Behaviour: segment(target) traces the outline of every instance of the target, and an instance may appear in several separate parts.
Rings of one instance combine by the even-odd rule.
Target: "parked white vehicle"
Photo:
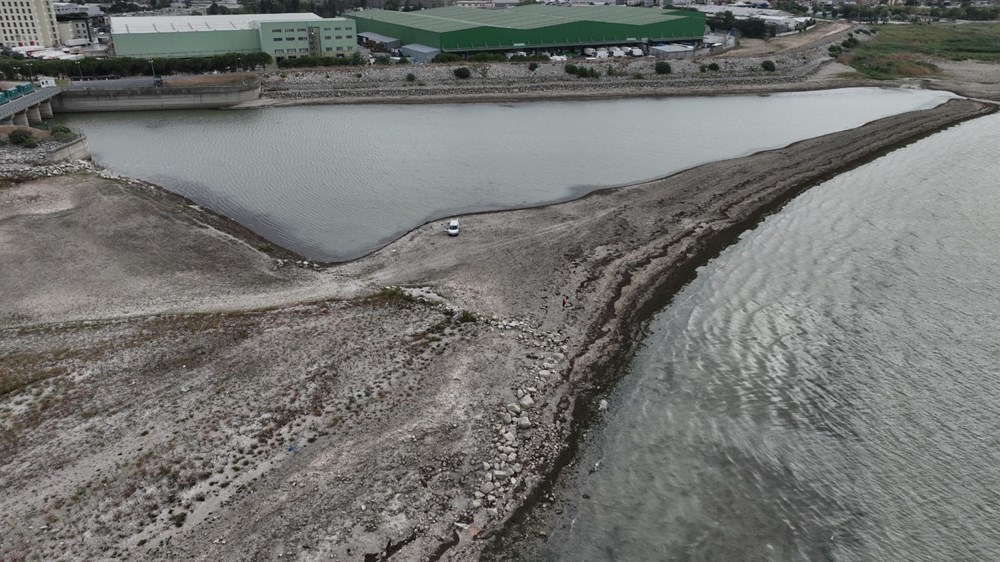
[[[642,57],[644,56],[644,52],[639,48],[632,48],[631,51],[631,55],[635,57]]]
[[[456,219],[452,219],[449,223],[446,230],[449,236],[459,236],[459,221]]]
[[[549,60],[553,62],[564,62],[568,60],[569,59],[565,56],[561,55],[552,55]]]
[[[584,48],[583,51],[583,55],[589,57],[595,56],[597,52],[594,48]]]

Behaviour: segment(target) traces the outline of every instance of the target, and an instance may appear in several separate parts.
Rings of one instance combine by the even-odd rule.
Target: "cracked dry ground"
[[[480,461],[490,456],[495,403],[483,404],[478,398],[511,391],[485,372],[515,371],[524,360],[521,338],[490,329],[486,322],[466,322],[450,308],[389,294],[389,298],[324,302],[277,310],[240,313],[157,316],[127,320],[52,325],[0,331],[0,372],[6,373],[0,393],[0,488],[6,491],[0,502],[0,557],[6,560],[98,559],[225,559],[227,553],[239,553],[240,559],[272,559],[293,554],[298,558],[358,559],[410,540],[412,549],[428,553],[455,539],[453,514],[467,507],[467,489],[477,486]],[[493,349],[487,366],[475,355],[450,352],[468,345]]]

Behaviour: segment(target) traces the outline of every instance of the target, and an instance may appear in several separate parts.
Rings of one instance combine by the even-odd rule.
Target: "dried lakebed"
[[[124,183],[87,173],[16,185],[0,226],[1,290],[12,297],[1,302],[0,487],[0,553],[3,557],[250,560],[289,557],[301,559],[475,559],[496,533],[516,540],[522,507],[536,503],[554,469],[566,462],[589,403],[617,374],[616,365],[655,301],[761,215],[816,182],[950,125],[995,111],[995,106],[960,100],[755,155],[708,164],[630,189],[604,190],[575,201],[542,208],[469,216],[459,241],[447,238],[434,223],[417,229],[368,257],[321,271],[281,267],[242,240],[208,226],[212,217],[140,183]],[[20,190],[48,198],[32,208]],[[389,289],[385,286],[430,286],[428,292]]]

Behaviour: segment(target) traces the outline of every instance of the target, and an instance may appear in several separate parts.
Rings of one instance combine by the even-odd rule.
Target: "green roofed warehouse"
[[[396,39],[403,45],[417,44],[447,52],[464,53],[482,51],[522,51],[570,47],[685,41],[700,41],[704,33],[704,16],[696,12],[615,6],[582,6],[564,7],[544,5],[527,5],[498,10],[452,7],[406,12],[375,10],[343,14],[355,21],[358,34],[369,33]]]

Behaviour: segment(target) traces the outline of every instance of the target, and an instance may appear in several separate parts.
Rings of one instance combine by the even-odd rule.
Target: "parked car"
[[[452,219],[449,223],[446,230],[449,236],[459,236],[459,221],[456,219]]]

